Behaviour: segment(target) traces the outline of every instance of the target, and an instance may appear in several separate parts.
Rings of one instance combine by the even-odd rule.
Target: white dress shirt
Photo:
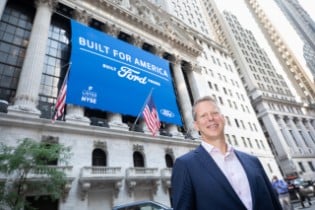
[[[222,154],[220,150],[212,145],[202,141],[201,144],[211,156],[214,160],[225,176],[233,188],[236,193],[239,197],[248,210],[252,210],[252,200],[250,188],[246,173],[245,173],[244,169],[236,155],[231,145],[228,145],[227,152],[226,154]]]

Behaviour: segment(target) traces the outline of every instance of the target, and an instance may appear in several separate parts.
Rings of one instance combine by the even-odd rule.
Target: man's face
[[[225,119],[224,117],[215,103],[210,101],[204,101],[200,103],[195,107],[196,117],[196,119],[194,123],[195,129],[200,132],[200,133],[204,140],[218,140],[224,138],[224,131]]]

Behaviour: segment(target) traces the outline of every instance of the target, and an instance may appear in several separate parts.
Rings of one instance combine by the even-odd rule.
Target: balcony
[[[38,168],[31,170],[27,177],[30,180],[41,180],[46,178],[47,170],[52,170],[50,171],[56,170],[61,171],[65,173],[67,177],[70,177],[71,172],[73,167],[71,166],[48,166],[47,168],[45,167],[44,169]]]
[[[80,174],[79,180],[81,191],[81,199],[83,200],[85,199],[88,192],[91,188],[95,189],[102,188],[108,188],[108,187],[112,188],[115,195],[117,195],[119,191],[121,186],[121,182],[124,177],[121,171],[121,167],[116,167],[96,166],[88,166],[82,168]]]
[[[160,176],[158,168],[151,168],[137,167],[133,167],[135,168],[130,168],[126,169],[126,181],[128,188],[129,193],[131,194],[135,189],[136,188],[147,188],[152,189],[155,194],[159,184]]]

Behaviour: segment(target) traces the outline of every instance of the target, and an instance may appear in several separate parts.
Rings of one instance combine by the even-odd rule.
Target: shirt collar
[[[219,149],[212,145],[204,141],[201,141],[201,144],[204,148],[209,154],[216,152],[219,152]],[[233,145],[227,144],[227,151],[226,155],[233,154],[234,152],[234,148],[231,146]]]

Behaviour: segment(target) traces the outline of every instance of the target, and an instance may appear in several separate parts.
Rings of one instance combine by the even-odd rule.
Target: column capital
[[[140,36],[136,35],[132,35],[132,44],[138,47],[142,47],[143,43],[145,42]]]
[[[182,61],[182,57],[179,55],[173,55],[171,60],[174,65],[180,65]]]
[[[89,23],[91,19],[91,14],[87,13],[85,10],[79,11],[80,10],[75,10],[74,15],[73,13],[73,18],[79,21],[80,22],[87,24],[89,24]]]
[[[276,121],[280,121],[284,122],[285,118],[286,117],[278,114],[275,114],[274,117],[276,120]]]
[[[193,62],[191,65],[192,69],[192,71],[194,71],[198,73],[201,73],[202,72],[202,68],[197,62]]]
[[[161,46],[156,46],[155,49],[155,54],[161,57],[163,57],[163,55],[165,51]]]
[[[287,122],[288,121],[292,121],[293,119],[293,117],[291,116],[285,116],[284,115],[283,120]]]
[[[35,3],[36,7],[38,7],[42,5],[48,5],[48,7],[52,10],[58,5],[58,1],[56,0],[36,0]]]
[[[296,123],[302,122],[300,121],[303,120],[297,117],[292,117],[292,120]]]
[[[117,37],[120,31],[120,29],[114,24],[111,25],[105,24],[101,26],[101,29],[108,34],[114,37]]]

